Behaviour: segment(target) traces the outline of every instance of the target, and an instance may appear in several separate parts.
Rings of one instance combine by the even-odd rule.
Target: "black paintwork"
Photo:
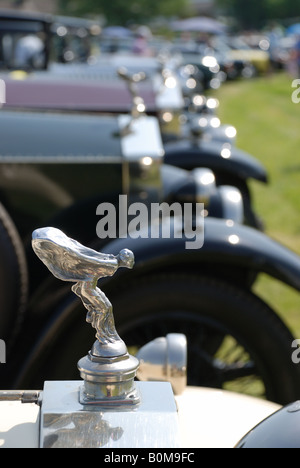
[[[261,422],[248,433],[237,443],[236,448],[300,448],[300,402],[296,401],[282,408]]]
[[[5,112],[0,113],[0,161],[4,162],[10,156],[10,163],[22,156],[22,163],[31,162],[35,160],[41,163],[50,158],[52,163],[60,162],[65,158],[67,162],[88,161],[90,157],[96,162],[99,157],[121,157],[120,138],[118,134],[119,129],[116,117],[103,116],[99,117],[83,115],[19,112]]]
[[[207,167],[220,174],[225,174],[233,176],[242,180],[246,180],[252,178],[265,183],[267,182],[267,174],[265,169],[259,161],[248,153],[233,146],[231,149],[231,154],[230,158],[224,158],[221,154],[224,147],[222,143],[210,142],[208,143],[199,141],[195,142],[188,140],[184,140],[165,144],[165,163],[173,165],[181,168],[190,170],[199,167]]]
[[[52,218],[64,216],[69,218],[74,216],[74,207],[77,206],[80,217],[92,202],[94,211],[104,194],[122,192],[122,155],[117,117],[101,117],[74,115],[60,115],[36,113],[2,112],[0,116],[0,199],[10,213],[22,236],[30,236],[32,229],[48,221]]]
[[[247,278],[251,279],[251,273],[265,273],[279,280],[300,291],[300,257],[263,233],[249,227],[236,224],[232,225],[221,219],[206,218],[204,225],[204,244],[200,250],[186,249],[186,240],[184,236],[180,239],[130,239],[113,241],[104,248],[107,253],[116,253],[125,244],[134,250],[136,261],[134,270],[131,272],[131,276],[166,270],[187,269],[194,272],[206,274],[212,272],[230,278],[235,270],[247,272]],[[120,275],[123,279],[128,273],[124,271]]]

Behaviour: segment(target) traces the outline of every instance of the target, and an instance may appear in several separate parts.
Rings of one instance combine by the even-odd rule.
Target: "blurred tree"
[[[59,0],[58,5],[60,13],[64,14],[77,16],[91,14],[99,15],[100,14],[104,16],[108,23],[118,25],[125,25],[131,22],[147,22],[151,19],[160,16],[184,15],[188,11],[189,1],[187,0],[125,0],[114,0],[110,1],[104,0]]]
[[[259,28],[265,25],[269,20],[282,20],[294,17],[300,15],[300,0],[216,0],[218,6],[222,7],[222,9],[230,15],[237,19],[241,26],[245,28]]]
[[[295,17],[299,17],[300,13],[300,0],[268,0],[268,17],[271,19],[287,19]]]
[[[261,27],[267,19],[268,8],[267,5],[269,0],[217,0],[217,4],[223,8],[229,15],[233,17],[239,22],[242,27],[246,29],[256,27]]]

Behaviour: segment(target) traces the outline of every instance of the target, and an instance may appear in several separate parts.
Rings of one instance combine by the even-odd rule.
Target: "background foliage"
[[[109,24],[126,25],[133,22],[146,23],[153,18],[160,16],[168,17],[173,15],[178,16],[187,14],[189,7],[189,0],[183,0],[114,0],[110,1],[106,0],[59,0],[58,5],[61,13],[69,15],[85,15],[89,14],[98,15],[104,15]]]
[[[103,15],[106,19],[108,24],[127,25],[131,23],[146,23],[157,17],[162,16],[167,18],[173,16],[182,17],[191,15],[192,13],[190,0],[114,0],[110,1],[106,0],[58,0],[58,6],[61,14],[80,16],[91,15]],[[273,20],[278,20],[289,24],[295,16],[300,16],[300,0],[215,0],[216,7],[215,10],[216,15],[220,10],[225,16],[229,15],[236,20],[239,26],[243,28],[261,28]]]
[[[299,195],[300,181],[300,163],[299,150],[300,146],[299,119],[300,104],[293,103],[291,97],[293,91],[292,84],[293,77],[286,72],[272,74],[251,80],[242,80],[238,82],[229,82],[223,85],[215,94],[220,101],[220,108],[219,115],[223,123],[229,123],[235,126],[238,132],[237,146],[260,160],[267,171],[269,176],[269,184],[265,185],[255,181],[251,181],[251,189],[255,211],[263,220],[266,234],[300,255],[300,199]],[[300,293],[268,277],[263,275],[256,285],[256,292],[279,313],[297,338],[300,337]]]
[[[248,28],[259,28],[265,26],[269,21],[274,20],[284,21],[288,24],[290,20],[296,16],[300,16],[300,0],[216,0],[218,6],[222,8],[223,11],[236,19],[241,27]]]

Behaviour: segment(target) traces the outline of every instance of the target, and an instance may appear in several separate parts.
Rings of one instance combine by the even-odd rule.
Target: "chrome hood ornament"
[[[100,278],[111,276],[121,267],[132,268],[134,264],[134,256],[132,252],[126,249],[120,251],[118,255],[104,254],[91,249],[68,237],[61,231],[55,228],[48,227],[35,230],[32,236],[32,247],[36,254],[55,277],[61,280],[75,283],[72,287],[72,291],[81,299],[84,306],[87,310],[86,320],[96,329],[96,341],[88,355],[81,359],[78,364],[80,374],[84,381],[84,386],[81,392],[81,403],[86,404],[114,404],[135,403],[139,400],[135,390],[134,380],[139,363],[137,359],[129,355],[125,344],[116,331],[113,314],[113,307],[109,300],[97,285]]]
[[[122,128],[121,132],[121,136],[125,137],[129,135],[133,132],[133,122],[145,115],[146,108],[144,100],[140,94],[137,86],[140,82],[144,81],[147,77],[144,72],[136,73],[130,75],[125,67],[120,67],[117,72],[119,77],[125,81],[127,85],[131,98],[131,112],[127,124]]]
[[[117,71],[119,77],[123,79],[127,84],[129,93],[130,93],[132,101],[131,115],[133,119],[141,116],[145,112],[146,108],[145,103],[143,99],[140,95],[137,85],[141,82],[147,79],[147,75],[143,72],[135,73],[130,75],[128,71],[125,67],[120,67]]]

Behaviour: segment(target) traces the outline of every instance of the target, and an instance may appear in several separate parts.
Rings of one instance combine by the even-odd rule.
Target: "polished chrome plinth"
[[[133,448],[180,448],[180,434],[177,409],[170,383],[146,382],[136,382],[138,392],[141,396],[141,403],[133,408],[118,405],[110,407],[82,404],[79,400],[78,395],[82,386],[82,381],[68,381],[60,382],[53,381],[45,383],[43,391],[43,401],[41,406],[40,423],[40,448],[47,448]]]
[[[80,374],[84,381],[80,389],[80,403],[84,405],[122,406],[127,405],[131,406],[140,403],[140,396],[138,392],[134,381],[139,364],[139,362],[135,357],[131,356],[127,353],[121,356],[106,358],[97,357],[90,353],[78,362],[78,367]]]

